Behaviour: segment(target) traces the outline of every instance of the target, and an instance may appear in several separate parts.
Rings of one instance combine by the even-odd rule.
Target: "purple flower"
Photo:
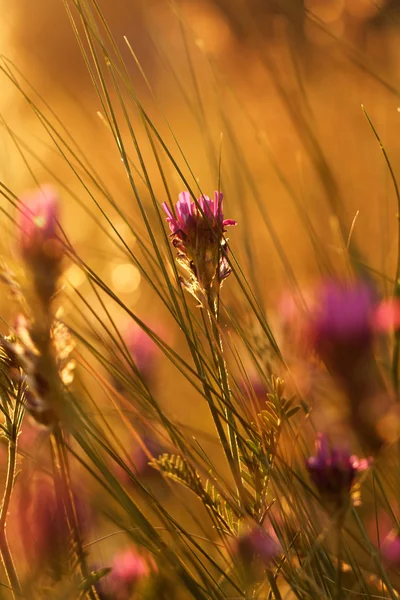
[[[374,334],[374,315],[376,304],[371,288],[361,281],[347,285],[343,282],[337,281],[330,281],[325,284],[320,291],[317,306],[311,315],[309,324],[312,344],[320,357],[332,371],[335,375],[345,378],[371,354]]]
[[[364,471],[370,466],[370,460],[366,459],[360,459],[354,455],[350,455],[345,449],[334,447],[330,449],[327,437],[323,434],[318,434],[316,442],[316,455],[309,458],[306,463],[308,471],[313,482],[322,496],[333,503],[338,507],[342,506],[344,501],[348,501],[355,478],[358,472]]]
[[[269,567],[278,554],[279,548],[278,544],[266,530],[258,526],[252,528],[249,532],[240,536],[237,541],[236,548],[238,557],[242,560],[245,565],[250,565],[255,562],[260,564],[264,567]]]
[[[173,244],[179,251],[178,260],[190,275],[189,281],[185,282],[186,287],[196,297],[211,289],[214,284],[220,285],[223,280],[230,274],[229,264],[226,256],[228,249],[226,242],[223,237],[226,227],[237,225],[236,221],[223,218],[223,196],[221,192],[215,191],[213,201],[207,196],[201,196],[196,202],[192,200],[188,191],[179,194],[179,199],[176,205],[176,217],[166,203],[162,203],[162,207],[167,216],[167,221],[172,232]]]
[[[392,531],[386,538],[383,543],[381,549],[381,553],[383,561],[389,566],[396,568],[400,568],[400,534],[396,531]]]
[[[36,290],[46,309],[55,292],[57,280],[61,272],[61,266],[64,253],[64,246],[57,234],[57,229],[59,217],[59,197],[55,190],[49,185],[45,185],[38,189],[27,193],[20,198],[20,209],[18,214],[19,236],[19,248],[25,262],[32,272]]]
[[[218,234],[220,230],[225,231],[225,226],[235,226],[237,222],[230,219],[223,220],[223,193],[216,191],[214,193],[214,201],[207,196],[201,196],[198,200],[198,207],[192,199],[189,192],[186,191],[179,194],[179,200],[176,204],[176,212],[177,218],[175,218],[167,203],[163,203],[162,207],[167,216],[167,221],[173,234],[190,237],[197,234],[197,230],[211,226]]]
[[[31,192],[28,192],[20,197],[19,226],[20,230],[19,245],[23,258],[29,263],[33,263],[39,260],[47,263],[58,262],[63,254],[63,248],[57,234],[57,225],[59,217],[59,198],[57,192],[49,185],[45,185],[40,188]]]
[[[152,558],[146,559],[142,556],[134,549],[130,548],[116,555],[111,566],[112,570],[109,574],[98,582],[96,588],[101,598],[112,600],[129,600],[139,584],[148,579],[152,573],[158,571]]]
[[[36,474],[33,478],[30,472],[27,477],[21,477],[21,484],[19,500],[19,519],[20,535],[23,543],[25,554],[32,569],[37,570],[49,569],[57,577],[62,573],[70,552],[70,532],[61,496],[56,491],[55,483],[53,479],[42,474]],[[88,505],[82,500],[82,496],[75,487],[73,494],[75,508],[81,533],[87,531],[90,526],[92,515]]]
[[[138,325],[131,320],[124,329],[123,332],[123,337],[128,350],[131,354],[138,370],[143,378],[148,382],[151,380],[156,368],[158,359],[161,354],[160,349],[150,336]]]
[[[159,477],[160,475],[159,471],[151,467],[150,463],[152,459],[157,458],[168,450],[167,446],[161,442],[158,438],[153,435],[148,434],[144,434],[141,439],[141,443],[135,442],[130,453],[132,461],[133,471],[139,477]],[[115,474],[124,485],[132,485],[133,481],[127,472],[117,463],[113,462],[113,469]],[[165,482],[164,481],[161,477],[161,482]]]

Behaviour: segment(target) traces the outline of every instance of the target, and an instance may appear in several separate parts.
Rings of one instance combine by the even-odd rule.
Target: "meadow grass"
[[[1,121],[34,191],[22,193],[1,180],[3,230],[2,283],[10,305],[5,309],[0,350],[1,400],[4,477],[0,518],[0,551],[3,565],[0,598],[181,599],[399,598],[400,568],[398,413],[400,326],[399,284],[400,236],[392,192],[399,203],[396,168],[365,99],[360,116],[391,186],[384,209],[392,216],[386,242],[380,259],[378,239],[366,244],[357,233],[359,213],[349,209],[336,170],[352,171],[350,156],[333,166],[314,120],[302,62],[290,32],[271,48],[266,45],[259,22],[243,5],[240,21],[258,50],[259,67],[267,77],[283,122],[290,124],[286,153],[301,147],[295,179],[268,135],[203,41],[196,38],[179,2],[165,2],[175,21],[180,56],[174,62],[156,38],[150,46],[182,103],[172,109],[191,125],[203,168],[198,168],[172,124],[152,81],[135,53],[134,40],[113,34],[96,0],[64,0],[65,16],[74,32],[96,96],[94,105],[106,150],[104,165],[84,151],[62,118],[18,66],[3,55],[0,72],[40,125],[42,137],[34,144],[2,115]],[[353,45],[336,38],[335,44],[351,66],[384,92],[398,96],[396,85],[369,63]],[[74,241],[79,216],[65,226],[64,211],[80,215],[93,233],[86,246]],[[275,199],[266,194],[265,167],[283,204],[283,218],[276,224]],[[329,38],[335,35],[317,15],[306,9],[304,19]],[[319,197],[313,212],[309,206],[307,185]],[[290,219],[296,224],[295,235],[280,234]]]

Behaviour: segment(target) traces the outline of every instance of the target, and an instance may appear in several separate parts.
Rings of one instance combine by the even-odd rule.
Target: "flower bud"
[[[344,449],[335,447],[330,449],[327,438],[324,434],[319,434],[316,441],[316,455],[309,458],[306,463],[308,471],[312,480],[322,497],[336,509],[346,507],[350,499],[351,490],[357,473],[366,470],[369,466],[371,462],[367,459],[359,459],[356,455],[351,455]]]
[[[111,566],[111,572],[95,586],[102,600],[129,600],[139,585],[147,580],[152,572],[158,571],[154,562],[151,558],[145,558],[139,554],[135,549],[131,548],[116,555]]]
[[[257,563],[265,568],[269,567],[278,553],[278,544],[267,531],[258,526],[253,528],[247,533],[243,534],[238,538],[236,548],[238,556],[245,565],[249,566],[255,563]]]
[[[57,234],[57,230],[59,215],[59,197],[55,190],[49,185],[45,185],[38,189],[23,195],[20,199],[20,208],[18,216],[19,234],[19,246],[22,257],[32,273],[39,296],[48,301],[54,292],[57,279],[61,272],[61,264],[64,252],[63,244]]]
[[[374,312],[377,305],[374,298],[370,287],[361,281],[347,285],[343,282],[330,281],[323,285],[318,295],[317,304],[310,318],[310,332],[313,345],[320,357],[334,374],[344,381],[354,376],[354,371],[362,368],[371,356],[374,332]]]
[[[195,203],[191,198],[190,193],[186,191],[179,194],[179,200],[176,204],[176,218],[167,203],[163,203],[162,207],[167,216],[167,221],[171,231],[172,243],[179,251],[178,260],[189,275],[189,279],[184,282],[186,288],[201,302],[201,296],[216,286],[216,289],[231,272],[226,256],[228,247],[223,237],[226,227],[237,225],[236,221],[223,218],[223,196],[221,192],[215,191],[213,200],[203,195]]]
[[[392,531],[385,539],[382,545],[381,549],[381,553],[383,561],[389,566],[396,569],[400,568],[400,536],[398,532]]]

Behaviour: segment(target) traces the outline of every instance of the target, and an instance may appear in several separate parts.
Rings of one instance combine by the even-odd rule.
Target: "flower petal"
[[[164,202],[161,206],[167,216],[167,221],[172,232],[173,233],[175,233],[180,229],[178,221],[175,218],[171,210],[166,202]]]
[[[222,224],[224,227],[231,226],[236,226],[238,222],[232,219],[227,219],[223,221]]]

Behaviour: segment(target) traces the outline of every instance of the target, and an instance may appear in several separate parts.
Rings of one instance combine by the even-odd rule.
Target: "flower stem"
[[[22,595],[20,584],[8,543],[6,532],[6,521],[11,497],[14,484],[17,449],[17,432],[16,427],[13,423],[11,436],[8,443],[8,462],[6,483],[3,498],[0,509],[0,551],[9,584],[12,589],[12,595],[14,599],[16,594]]]
[[[79,524],[76,512],[75,504],[71,487],[69,472],[68,463],[62,431],[59,425],[57,425],[52,435],[52,439],[53,451],[56,462],[56,466],[62,490],[62,498],[69,526],[73,535],[76,554],[82,577],[86,582],[89,578],[89,573],[86,562],[86,558],[79,529]],[[93,584],[87,592],[88,597],[92,600],[99,600],[98,595]]]
[[[218,368],[218,374],[225,401],[224,410],[227,422],[230,454],[230,464],[232,472],[237,488],[238,494],[244,504],[246,504],[246,496],[241,476],[239,453],[235,429],[235,421],[233,412],[228,405],[231,403],[231,394],[227,368],[224,356],[222,338],[218,326],[218,309],[217,304],[210,291],[207,295],[208,307],[208,313],[211,325],[213,336],[217,347],[215,352]]]
[[[337,562],[336,574],[335,585],[336,590],[335,597],[336,600],[341,600],[342,596],[342,580],[343,558],[343,517],[341,513],[337,518],[336,526]]]
[[[275,600],[282,600],[282,597],[278,587],[277,582],[275,577],[271,571],[268,571],[268,578],[270,586],[271,591]]]

